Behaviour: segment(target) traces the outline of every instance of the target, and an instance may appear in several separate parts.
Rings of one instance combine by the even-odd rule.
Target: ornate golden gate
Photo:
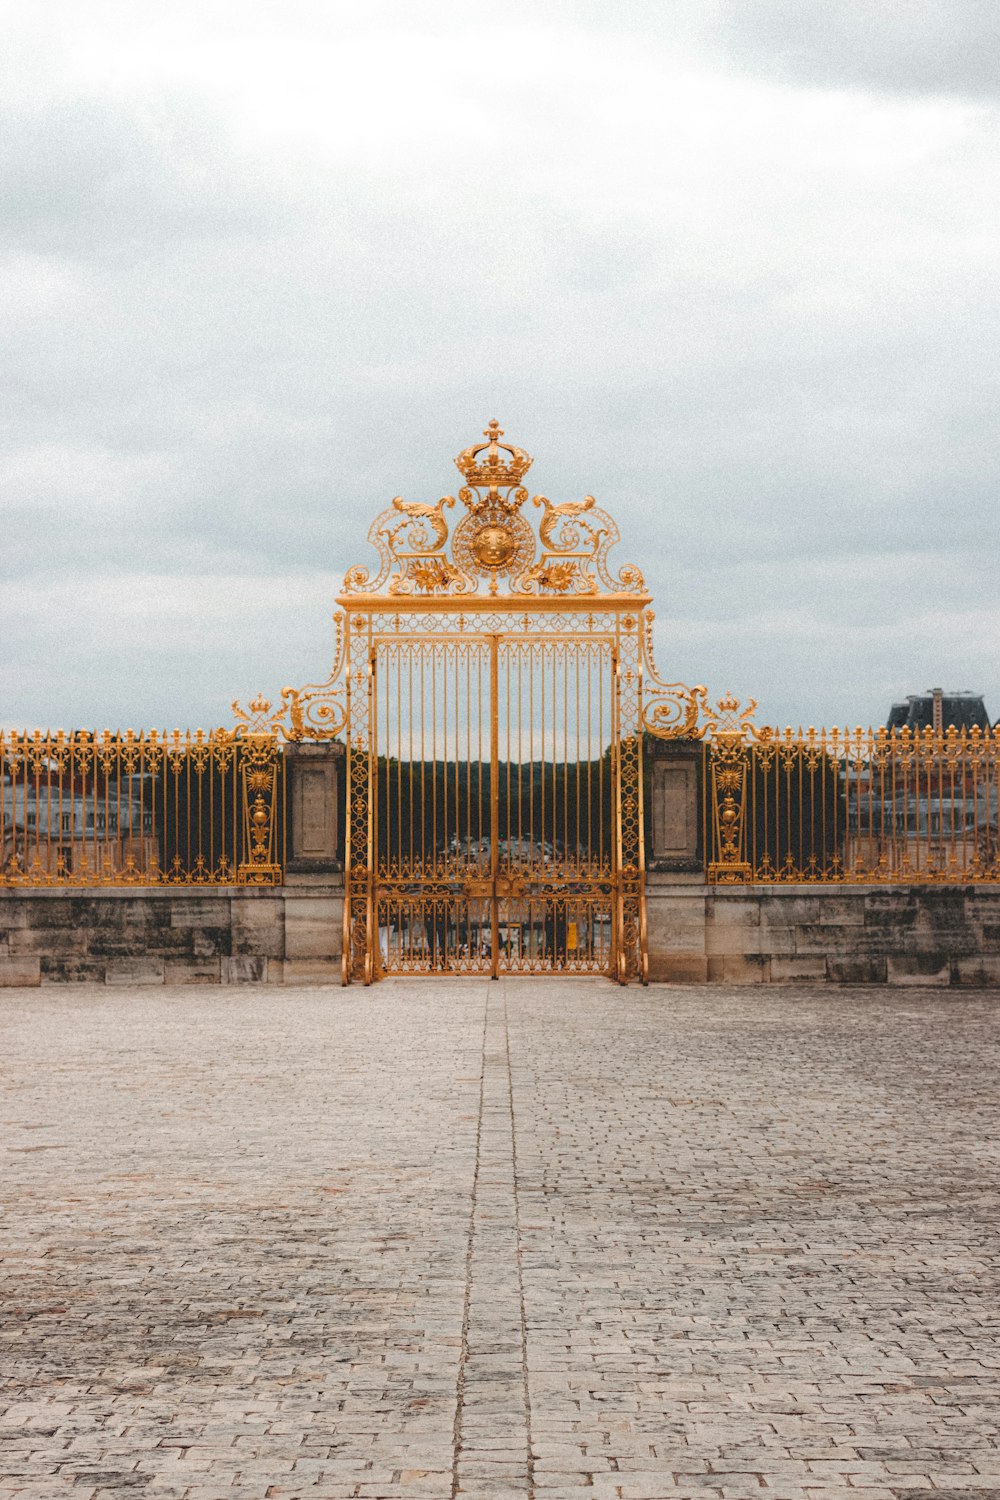
[[[346,576],[343,595],[349,779],[345,906],[344,977],[369,981],[390,973],[596,972],[626,980],[643,974],[642,821],[640,718],[642,613],[649,600],[636,567],[610,574],[607,555],[619,533],[592,498],[557,506],[537,495],[532,504],[543,512],[536,533],[523,512],[528,454],[503,442],[496,422],[456,460],[465,482],[457,495],[466,512],[450,532],[446,512],[457,504],[451,495],[430,506],[396,499],[368,531],[381,561],[376,577],[357,567]]]

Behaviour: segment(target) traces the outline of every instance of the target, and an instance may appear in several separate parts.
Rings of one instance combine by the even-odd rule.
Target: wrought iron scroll
[[[642,620],[642,662],[644,674],[644,687],[641,704],[641,723],[644,730],[662,739],[701,738],[705,731],[701,721],[707,705],[707,693],[703,686],[689,687],[682,683],[666,683],[660,677],[655,663],[653,634],[654,612],[645,608]]]
[[[273,734],[255,733],[244,736],[241,745],[241,771],[245,859],[237,866],[237,884],[273,885],[282,883],[282,866],[276,857],[275,840],[275,803],[277,787],[277,740]]]
[[[730,693],[718,700],[714,708],[707,711],[700,733],[711,740],[709,763],[714,858],[707,863],[707,877],[710,882],[720,884],[740,884],[750,882],[753,868],[746,858],[746,826],[747,790],[751,740],[767,731],[756,731],[753,722],[755,699],[743,704]]]
[[[342,734],[347,725],[348,709],[344,672],[346,655],[344,615],[339,610],[334,613],[335,644],[333,664],[329,676],[323,683],[309,684],[299,688],[285,687],[281,690],[279,706],[275,708],[270,700],[259,693],[245,710],[237,699],[232,704],[232,711],[237,723],[234,733],[241,738],[258,734],[269,734],[288,742],[332,740]]]

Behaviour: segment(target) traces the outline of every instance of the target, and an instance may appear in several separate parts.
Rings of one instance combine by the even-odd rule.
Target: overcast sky
[[[452,459],[493,417],[536,458],[529,482],[557,501],[593,493],[620,521],[618,560],[640,562],[656,600],[658,657],[664,675],[756,697],[770,722],[882,722],[891,699],[936,685],[980,690],[1000,715],[1000,628],[997,605],[998,124],[1000,9],[995,0],[549,0],[484,6],[469,0],[282,0],[278,2],[20,0],[1,6],[0,120],[3,340],[0,722],[15,726],[228,724],[230,699],[325,676],[331,653],[331,606],[346,567],[370,560],[368,521],[397,494],[431,502],[457,485]]]

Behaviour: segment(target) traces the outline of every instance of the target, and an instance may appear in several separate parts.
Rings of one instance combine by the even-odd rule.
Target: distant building
[[[844,858],[848,868],[897,871],[902,878],[925,875],[928,871],[975,874],[992,864],[997,852],[998,789],[981,758],[969,752],[969,741],[948,742],[948,729],[991,731],[983,696],[966,691],[946,693],[939,687],[892,705],[886,725],[888,731],[932,732],[929,744],[920,740],[894,740],[874,753],[870,762],[846,769],[847,833]]]
[[[138,874],[156,869],[160,852],[151,811],[140,776],[122,777],[111,795],[100,795],[93,785],[69,776],[54,786],[51,781],[14,780],[5,774],[0,792],[0,874],[30,873],[35,876],[68,877],[82,872],[110,876],[125,872]]]
[[[958,729],[970,729],[977,727],[987,731],[991,726],[982,696],[965,690],[945,693],[940,687],[919,695],[908,695],[906,701],[892,705],[886,724],[888,730],[907,728],[913,730],[933,729],[939,731],[953,726]]]

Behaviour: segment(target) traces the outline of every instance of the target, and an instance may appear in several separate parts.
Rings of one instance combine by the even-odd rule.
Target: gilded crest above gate
[[[344,595],[437,596],[497,595],[502,591],[513,596],[645,595],[645,583],[639,568],[625,564],[617,574],[609,569],[608,554],[620,537],[613,518],[590,497],[556,505],[541,493],[532,497],[531,506],[543,511],[537,522],[522,510],[529,497],[522,481],[533,460],[524,450],[501,441],[504,432],[494,419],[483,432],[485,441],[469,446],[454,460],[464,480],[457,497],[448,493],[434,504],[396,499],[373,522],[367,537],[379,555],[379,570],[373,578],[364,566],[351,567],[344,579]],[[445,512],[454,510],[458,500],[466,511],[452,527]]]

